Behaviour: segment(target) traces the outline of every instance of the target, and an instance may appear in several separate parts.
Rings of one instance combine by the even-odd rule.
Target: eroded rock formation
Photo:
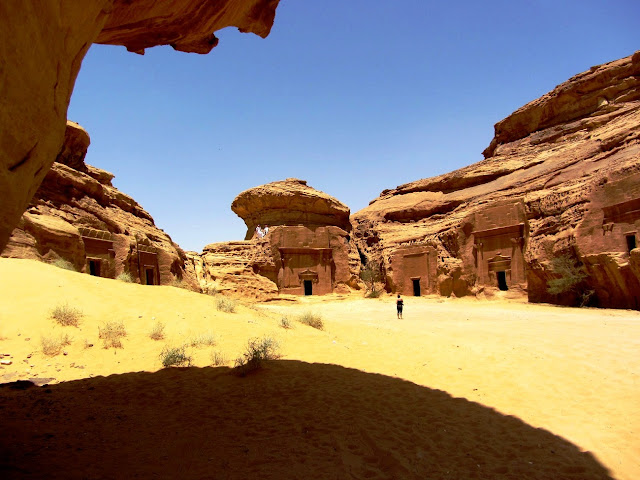
[[[412,182],[384,192],[367,207],[353,215],[354,236],[363,255],[382,260],[387,276],[387,289],[411,294],[417,288],[424,292],[459,295],[491,293],[500,289],[526,291],[530,300],[560,303],[587,303],[601,306],[637,308],[640,301],[637,243],[640,224],[640,194],[638,188],[640,164],[640,51],[632,56],[593,68],[568,80],[544,96],[524,106],[496,125],[495,137],[485,152],[485,160],[445,175]],[[566,259],[577,277],[587,275],[581,282],[567,281],[567,290],[560,294],[549,294],[548,282],[568,273],[554,267],[557,259]]]
[[[0,84],[2,88],[0,99],[0,189],[3,199],[0,211],[0,250],[4,247],[10,234],[59,152],[64,140],[67,110],[72,90],[84,56],[93,42],[121,45],[140,53],[152,46],[168,44],[181,51],[208,53],[216,44],[215,30],[236,25],[242,32],[252,32],[264,37],[268,34],[273,23],[278,0],[85,0],[81,2],[70,0],[8,0],[0,2]]]
[[[89,141],[88,133],[72,122],[68,122],[64,146],[19,222],[2,254],[5,257],[30,258],[50,262],[60,259],[70,262],[77,271],[114,279],[120,273],[129,273],[135,281],[144,284],[170,284],[180,280],[185,287],[200,290],[194,274],[185,266],[186,255],[164,232],[156,227],[152,217],[135,201],[112,186],[113,175],[84,163]]]
[[[333,197],[307,186],[305,180],[289,179],[249,189],[238,195],[232,205],[232,210],[244,220],[248,228],[245,241],[219,243],[208,245],[200,256],[190,255],[204,291],[221,289],[253,296],[262,299],[271,297],[279,293],[302,294],[325,294],[333,292],[348,292],[352,288],[358,288],[359,259],[355,245],[350,236],[349,209]]]

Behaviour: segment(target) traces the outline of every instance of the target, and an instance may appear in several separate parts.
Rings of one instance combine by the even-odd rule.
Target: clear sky
[[[218,32],[220,43],[209,55],[185,54],[166,47],[149,48],[144,56],[128,53],[124,47],[94,45],[84,59],[67,117],[81,124],[92,137],[86,162],[116,174],[114,185],[140,203],[183,249],[199,251],[208,243],[243,239],[246,229],[242,220],[229,209],[234,197],[245,189],[289,177],[305,178],[309,185],[337,198],[356,212],[378,196],[383,189],[454,170],[481,160],[481,153],[493,137],[493,125],[513,111],[589,67],[629,55],[640,49],[640,0],[505,0],[432,2],[427,0],[281,0],[272,32],[266,39],[229,29]]]

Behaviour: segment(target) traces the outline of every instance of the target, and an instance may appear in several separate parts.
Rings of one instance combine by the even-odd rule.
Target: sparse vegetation
[[[70,262],[62,258],[57,258],[59,259],[54,260],[51,264],[59,268],[72,271],[77,271],[74,265]]]
[[[324,325],[322,317],[320,314],[316,314],[312,312],[306,312],[297,318],[299,322],[312,327],[319,330],[324,330]]]
[[[279,326],[285,329],[291,329],[292,327],[292,325],[288,317],[286,316],[282,316],[280,322]]]
[[[369,260],[363,267],[360,273],[360,278],[364,281],[367,286],[367,293],[365,294],[366,298],[378,298],[381,294],[381,290],[377,290],[376,284],[380,282],[383,278],[381,266],[378,262]]]
[[[192,357],[187,354],[184,346],[178,347],[171,347],[165,346],[160,354],[160,357],[163,367],[178,366],[191,366]]]
[[[192,347],[209,346],[214,346],[216,343],[216,339],[214,334],[209,331],[195,336],[190,338],[187,344]]]
[[[229,313],[231,313],[235,312],[236,304],[237,303],[233,300],[225,297],[222,297],[217,299],[217,310]]]
[[[61,305],[56,306],[51,312],[51,317],[59,324],[63,326],[73,326],[77,327],[80,319],[83,315],[82,311],[73,307],[66,303]]]
[[[189,289],[188,285],[184,282],[182,278],[174,277],[168,285],[177,288],[185,289]]]
[[[102,327],[99,327],[99,338],[103,340],[105,349],[112,348],[123,348],[121,340],[122,338],[126,337],[126,330],[124,324],[121,322],[112,321],[107,323]]]
[[[547,292],[553,295],[570,294],[574,296],[576,305],[582,306],[587,306],[590,302],[595,293],[594,290],[588,289],[585,280],[589,277],[583,264],[569,255],[558,256],[552,259],[552,271],[560,277],[552,279],[547,282]]]
[[[122,282],[129,283],[133,283],[134,279],[130,272],[122,272],[115,278],[118,280]]]
[[[45,355],[50,356],[55,356],[61,353],[63,347],[71,344],[71,339],[68,334],[62,334],[61,336],[55,337],[51,335],[41,337],[41,343],[42,351]]]
[[[151,339],[156,340],[160,340],[164,338],[165,336],[164,330],[165,328],[165,324],[159,321],[157,321],[152,328],[149,335]]]
[[[225,365],[228,363],[228,359],[226,355],[222,352],[217,350],[211,352],[211,357],[212,365],[217,366]]]
[[[239,375],[244,376],[249,373],[263,367],[265,361],[281,358],[277,341],[270,337],[263,337],[249,340],[246,351],[239,357],[235,361],[234,367]]]

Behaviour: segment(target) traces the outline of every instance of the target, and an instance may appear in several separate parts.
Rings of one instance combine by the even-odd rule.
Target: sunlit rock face
[[[156,227],[152,217],[133,199],[111,186],[112,174],[85,164],[84,160],[90,140],[86,131],[72,121],[67,123],[64,145],[25,213],[21,217],[2,253],[2,257],[27,258],[49,262],[64,259],[77,271],[102,277],[113,278],[127,272],[135,282],[154,285],[179,283],[188,288],[200,290],[195,276],[187,267],[185,254],[166,233]]]
[[[640,193],[638,189],[640,164],[640,56],[639,51],[632,56],[595,67],[570,79],[542,97],[524,106],[496,125],[496,135],[485,152],[485,160],[450,173],[409,183],[384,192],[367,207],[352,216],[353,234],[363,255],[381,260],[387,275],[387,289],[411,295],[415,292],[448,295],[526,293],[530,301],[597,305],[609,307],[638,308],[639,296],[638,250],[640,219]],[[549,283],[568,274],[558,265],[569,263],[572,276],[584,278],[561,293],[550,293]]]
[[[245,32],[253,32],[263,37],[267,36],[273,23],[278,0],[85,0],[76,2],[67,0],[21,1],[0,1],[0,84],[2,88],[0,99],[0,191],[3,197],[0,209],[0,250],[4,247],[12,231],[63,145],[67,110],[74,84],[83,59],[91,44],[95,42],[125,46],[130,50],[140,53],[146,48],[167,44],[181,51],[207,53],[216,45],[215,31],[233,25]]]
[[[349,208],[325,193],[309,187],[304,180],[289,179],[256,187],[240,193],[233,202],[232,210],[244,220],[248,228],[245,240],[241,242],[227,242],[208,245],[200,256],[192,256],[203,290],[222,290],[262,299],[269,298],[281,293],[299,295],[321,295],[335,292],[344,293],[360,287],[358,279],[359,259],[355,245],[350,237]]]

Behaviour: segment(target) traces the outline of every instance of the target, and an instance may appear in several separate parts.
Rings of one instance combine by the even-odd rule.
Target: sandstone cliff
[[[382,260],[387,276],[387,288],[411,294],[414,289],[447,295],[457,295],[504,290],[527,292],[530,302],[585,303],[610,307],[638,308],[640,300],[639,250],[634,248],[640,225],[640,176],[640,51],[632,56],[596,67],[570,79],[542,97],[526,105],[496,124],[494,139],[484,153],[485,160],[448,174],[412,182],[384,192],[367,207],[352,216],[354,235],[363,255]],[[562,293],[550,293],[549,282],[570,276]]]
[[[280,293],[303,294],[324,294],[334,292],[349,292],[351,288],[359,288],[359,259],[355,245],[350,235],[349,209],[333,197],[308,186],[304,180],[292,178],[256,187],[240,193],[232,203],[232,210],[244,220],[248,228],[245,241],[216,243],[206,246],[202,255],[189,254],[204,291],[221,290],[251,296],[258,299],[268,299]]]
[[[112,186],[112,174],[85,164],[84,160],[89,144],[89,136],[81,127],[68,121],[65,137],[65,143],[55,162],[45,178],[2,253],[2,257],[30,258],[50,262],[60,258],[70,262],[77,271],[113,278],[122,273],[129,273],[135,281],[145,284],[170,284],[179,281],[187,287],[199,290],[195,275],[185,269],[186,255],[166,234],[155,226],[153,219],[137,202]]]
[[[0,250],[4,247],[12,231],[63,145],[67,110],[74,84],[84,56],[93,42],[126,46],[130,50],[143,53],[144,49],[157,45],[169,44],[181,51],[208,53],[217,43],[214,31],[230,26],[237,26],[242,32],[252,32],[264,37],[269,34],[279,0],[85,0],[81,1],[61,0],[34,1],[26,0],[0,1],[0,82],[2,93],[0,100],[0,190],[4,199],[0,211]]]

